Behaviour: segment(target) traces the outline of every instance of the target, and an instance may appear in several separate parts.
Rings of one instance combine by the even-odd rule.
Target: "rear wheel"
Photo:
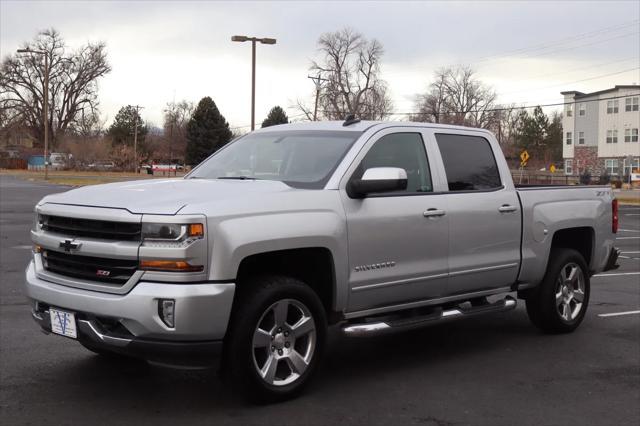
[[[590,282],[586,263],[580,253],[571,249],[554,249],[551,253],[547,270],[544,278],[540,286],[530,293],[526,300],[526,308],[530,319],[537,327],[546,332],[553,333],[564,333],[571,332],[577,328],[584,318],[588,306],[590,291]]]
[[[286,277],[265,277],[255,280],[239,290],[231,322],[225,343],[223,373],[234,387],[238,388],[251,399],[261,401],[274,401],[288,399],[299,393],[307,383],[315,370],[324,346],[326,331],[326,320],[323,306],[314,291],[300,281]]]

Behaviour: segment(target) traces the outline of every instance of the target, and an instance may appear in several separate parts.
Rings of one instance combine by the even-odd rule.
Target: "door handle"
[[[498,211],[501,213],[506,213],[513,212],[517,211],[517,207],[506,204],[505,204],[498,208]]]
[[[435,217],[444,216],[445,214],[445,212],[446,211],[433,208],[431,208],[422,213],[424,217]]]

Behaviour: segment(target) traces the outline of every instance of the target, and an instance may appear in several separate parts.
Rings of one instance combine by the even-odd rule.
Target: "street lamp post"
[[[270,38],[260,38],[235,35],[237,36],[232,36],[231,40],[234,42],[241,42],[252,41],[252,81],[251,104],[251,130],[253,131],[255,128],[255,80],[256,68],[255,64],[256,60],[256,42],[259,42],[263,44],[269,44],[271,45],[276,44],[276,39]]]
[[[48,130],[49,126],[48,121],[48,112],[49,72],[48,51],[31,50],[29,47],[24,49],[18,49],[16,53],[30,53],[39,54],[44,56],[44,65],[43,98],[43,114],[44,136],[44,151],[45,179],[46,181],[48,178]]]

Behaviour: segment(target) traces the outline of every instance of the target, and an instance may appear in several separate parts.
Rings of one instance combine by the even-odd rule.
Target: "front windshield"
[[[340,161],[361,133],[353,131],[273,131],[269,132],[249,134],[235,141],[222,149],[199,165],[187,178],[216,179],[256,179],[281,181],[293,187],[319,189],[325,185]]]

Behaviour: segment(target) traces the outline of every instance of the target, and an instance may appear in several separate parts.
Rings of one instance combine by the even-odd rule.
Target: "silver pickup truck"
[[[32,316],[45,331],[72,338],[96,354],[133,356],[164,364],[208,365],[221,359],[223,376],[252,397],[273,400],[288,398],[301,390],[316,369],[326,342],[327,326],[334,325],[348,336],[366,336],[421,327],[445,321],[515,308],[517,298],[524,299],[531,322],[547,333],[573,332],[586,315],[592,274],[616,267],[617,204],[609,187],[515,187],[496,138],[486,130],[433,124],[364,122],[351,118],[344,122],[299,123],[265,128],[243,136],[219,150],[182,179],[137,181],[85,187],[45,197],[37,204],[32,232],[33,258],[26,270],[26,293],[32,301]]]

